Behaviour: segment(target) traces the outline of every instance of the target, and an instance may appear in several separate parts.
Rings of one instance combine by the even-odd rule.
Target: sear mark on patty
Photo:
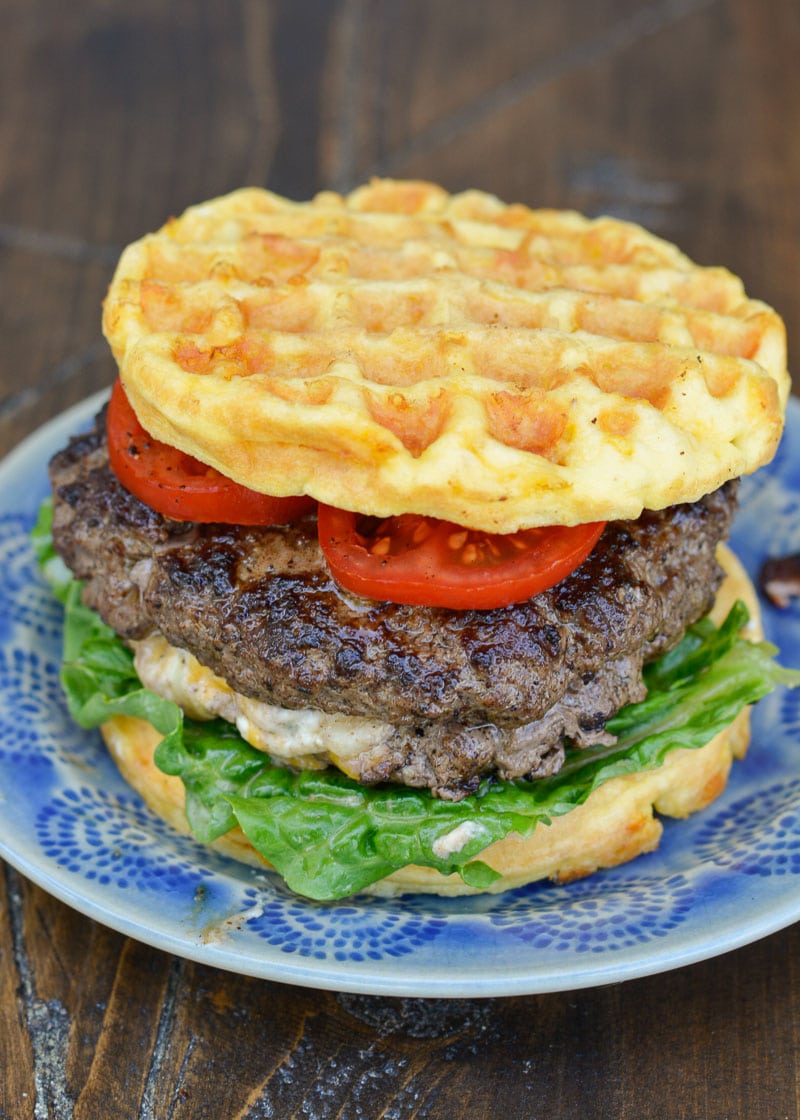
[[[611,523],[584,564],[560,584],[524,603],[487,611],[454,611],[372,602],[343,591],[331,580],[318,544],[313,516],[291,526],[247,527],[174,522],[153,512],[124,490],[109,469],[102,413],[91,432],[74,440],[52,459],[55,545],[72,571],[86,582],[84,597],[120,635],[132,639],[160,631],[171,644],[188,650],[245,696],[287,708],[310,707],[396,723],[399,734],[360,762],[361,780],[427,785],[443,796],[461,796],[487,773],[515,776],[552,772],[560,766],[565,736],[583,745],[602,741],[604,721],[620,706],[642,695],[641,664],[677,643],[687,625],[708,611],[721,578],[714,548],[727,534],[735,507],[736,483],[730,483],[698,502],[644,514],[636,521]]]

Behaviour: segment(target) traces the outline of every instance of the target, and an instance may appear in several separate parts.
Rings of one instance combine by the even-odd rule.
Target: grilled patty
[[[91,432],[74,440],[52,460],[55,545],[71,569],[86,582],[84,597],[120,635],[131,640],[160,631],[172,645],[189,650],[241,694],[275,705],[371,717],[392,723],[396,732],[364,757],[357,768],[362,780],[427,785],[443,796],[462,796],[487,773],[542,776],[560,767],[565,736],[583,746],[608,740],[602,725],[620,706],[642,696],[641,665],[679,641],[686,626],[708,610],[721,578],[714,548],[727,534],[735,505],[736,484],[729,484],[700,501],[609,525],[589,559],[562,583],[522,604],[486,611],[455,611],[372,602],[344,592],[330,577],[317,541],[314,518],[284,527],[245,527],[174,522],[155,513],[121,488],[109,467],[102,414]]]

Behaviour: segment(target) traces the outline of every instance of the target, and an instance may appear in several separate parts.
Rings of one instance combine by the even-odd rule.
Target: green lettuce
[[[141,686],[128,648],[81,600],[81,585],[56,566],[48,539],[46,511],[33,534],[42,569],[65,606],[63,684],[71,715],[83,727],[94,728],[118,713],[146,719],[164,736],[156,752],[156,764],[164,773],[180,777],[185,786],[187,823],[198,840],[209,843],[239,825],[254,848],[274,866],[292,890],[313,899],[330,900],[353,894],[409,863],[433,868],[444,874],[457,873],[471,887],[486,888],[499,876],[478,856],[490,844],[513,832],[525,836],[585,801],[592,792],[611,778],[660,766],[670,749],[703,747],[743,709],[779,685],[800,686],[800,672],[783,668],[774,660],[775,646],[739,637],[749,615],[739,602],[718,629],[707,618],[689,629],[681,644],[646,669],[647,696],[643,702],[626,706],[606,726],[618,738],[613,746],[569,751],[564,765],[555,776],[535,781],[486,781],[475,794],[457,803],[438,800],[427,791],[394,786],[364,787],[334,769],[290,772],[247,744],[233,726],[222,721],[199,722],[185,718],[177,706]]]

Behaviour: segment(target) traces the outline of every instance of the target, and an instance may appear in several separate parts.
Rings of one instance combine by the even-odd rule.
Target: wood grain
[[[792,354],[800,331],[797,249],[800,231],[800,6],[793,0],[563,0],[403,0],[86,0],[78,6],[39,0],[3,0],[4,58],[0,76],[0,319],[0,454],[61,409],[112,381],[113,367],[99,329],[99,306],[121,246],[192,202],[253,182],[302,198],[325,186],[346,190],[372,174],[419,175],[456,189],[476,185],[510,199],[634,218],[676,242],[702,263],[725,263],[786,317]],[[476,1001],[394,1000],[305,990],[226,974],[151,950],[85,919],[7,868],[0,883],[0,1118],[199,1120],[204,1117],[423,1120],[550,1117],[797,1118],[800,1047],[800,933],[797,926],[724,957],[662,976],[575,993]]]
[[[728,956],[661,976],[581,992],[491,1000],[398,999],[322,992],[244,978],[175,959],[106,931],[9,873],[13,934],[3,931],[3,945],[16,940],[16,968],[4,968],[3,977],[19,986],[13,999],[4,988],[0,1116],[33,1116],[33,1091],[48,1105],[40,1115],[190,1120],[223,1117],[391,1117],[402,1120],[452,1120],[455,1100],[462,1116],[518,1119],[557,1116],[706,1118],[796,1116],[794,1072],[800,1023],[796,994],[800,932],[797,927]],[[22,1021],[16,1026],[8,1021],[11,1007]]]

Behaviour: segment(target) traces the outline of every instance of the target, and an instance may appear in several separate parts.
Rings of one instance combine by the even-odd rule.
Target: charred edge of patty
[[[90,432],[71,441],[50,463],[54,494],[54,541],[69,567],[85,582],[85,599],[118,633],[129,639],[160,631],[171,644],[189,650],[243,696],[287,708],[309,708],[379,719],[395,725],[397,732],[359,761],[359,779],[428,786],[443,798],[465,796],[487,774],[544,776],[561,766],[565,739],[587,746],[602,740],[604,723],[619,707],[642,696],[641,665],[677,643],[687,626],[709,610],[722,576],[714,552],[728,532],[736,502],[735,482],[696,502],[609,525],[589,559],[561,583],[527,602],[489,611],[451,611],[372,602],[344,593],[331,579],[320,551],[313,517],[291,526],[258,528],[176,522],[157,514],[124,490],[109,469],[103,414]]]

